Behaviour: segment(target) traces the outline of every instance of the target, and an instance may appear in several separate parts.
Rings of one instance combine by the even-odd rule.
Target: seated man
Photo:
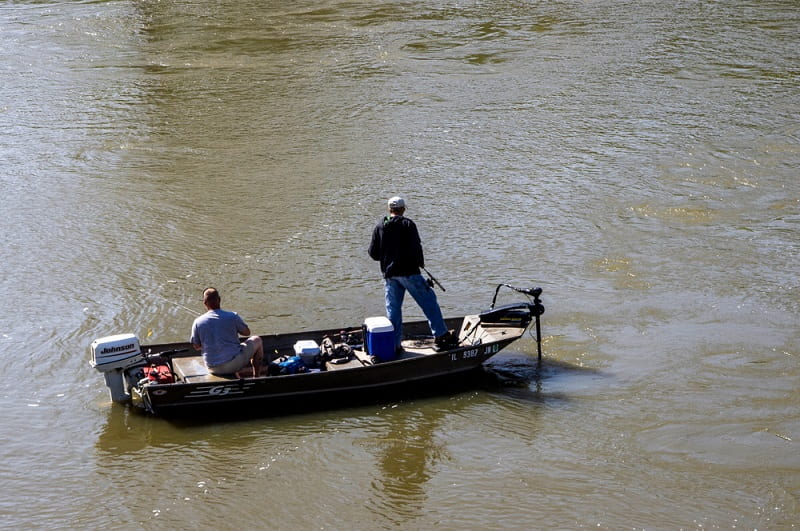
[[[263,348],[260,336],[250,336],[250,329],[244,321],[237,313],[220,309],[221,299],[216,288],[207,288],[203,293],[203,302],[208,311],[194,320],[192,327],[190,341],[196,350],[202,351],[203,360],[211,374],[220,375],[237,373],[249,364],[252,368],[254,377],[259,376],[263,357]],[[249,337],[241,344],[239,339],[240,335]]]

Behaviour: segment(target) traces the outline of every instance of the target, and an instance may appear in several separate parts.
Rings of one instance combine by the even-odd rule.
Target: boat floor
[[[186,383],[213,383],[253,377],[251,368],[244,369],[234,374],[226,375],[215,375],[209,372],[200,355],[188,357],[173,358],[173,367],[178,381]],[[357,368],[372,364],[370,357],[364,351],[354,350],[354,357],[345,363],[338,363],[326,362],[326,371],[335,371],[339,370]],[[436,353],[432,345],[417,341],[413,341],[409,346],[404,346],[404,351],[397,356],[397,360],[409,359]],[[262,368],[261,377],[266,369],[266,364]]]

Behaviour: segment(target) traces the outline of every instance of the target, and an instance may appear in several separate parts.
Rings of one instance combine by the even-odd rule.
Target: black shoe
[[[444,334],[436,338],[434,342],[434,350],[438,352],[448,350],[458,345],[458,341],[452,331],[449,331]]]

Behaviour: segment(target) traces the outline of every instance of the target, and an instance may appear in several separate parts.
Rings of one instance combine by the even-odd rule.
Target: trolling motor
[[[540,297],[543,291],[541,287],[531,288],[518,288],[504,283],[497,285],[490,309],[480,314],[481,321],[486,323],[493,322],[508,322],[513,319],[518,320],[526,319],[525,325],[530,322],[530,316],[535,318],[537,349],[539,361],[542,357],[541,340],[541,333],[540,316],[544,313],[545,309],[541,302]],[[503,286],[516,292],[521,293],[533,299],[532,302],[524,303],[514,303],[496,308],[495,305],[499,291]]]

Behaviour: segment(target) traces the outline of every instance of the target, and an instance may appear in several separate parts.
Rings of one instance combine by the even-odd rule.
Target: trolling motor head
[[[541,287],[538,287],[534,288],[527,288],[521,289],[513,288],[517,291],[533,297],[537,298],[541,295],[543,291]]]
[[[534,299],[533,304],[530,305],[531,313],[536,317],[538,322],[538,317],[544,313],[545,309],[541,302],[539,298],[543,291],[541,287],[536,287],[538,288],[528,289],[523,292],[533,297]]]

